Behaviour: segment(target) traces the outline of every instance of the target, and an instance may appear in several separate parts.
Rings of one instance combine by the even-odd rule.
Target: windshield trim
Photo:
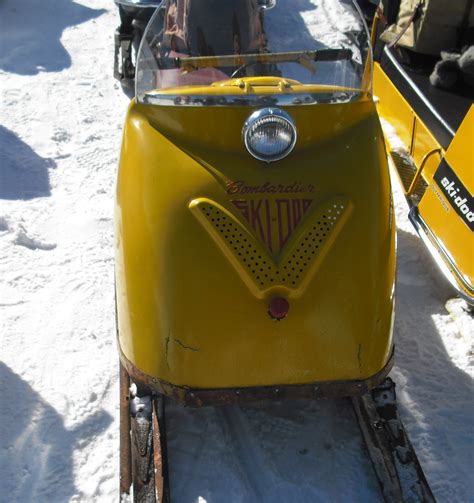
[[[326,104],[335,104],[348,103],[368,99],[372,99],[370,93],[362,90],[340,92],[287,94],[247,95],[238,94],[232,95],[221,95],[211,94],[207,95],[167,94],[150,94],[146,93],[140,97],[139,103],[147,105],[199,107],[206,106],[292,106]]]

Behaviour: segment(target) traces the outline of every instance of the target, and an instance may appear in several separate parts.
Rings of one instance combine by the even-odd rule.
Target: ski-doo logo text
[[[446,162],[444,159],[435,174],[434,179],[453,208],[471,230],[474,230],[474,198],[465,187]]]
[[[450,182],[448,178],[444,177],[441,182],[446,192],[453,200],[455,205],[460,209],[462,214],[466,216],[467,220],[470,222],[474,222],[474,213],[469,207],[467,203],[467,197],[462,198],[459,194],[460,189],[456,187],[454,182]]]
[[[265,198],[266,199],[249,200],[245,199],[231,200],[235,207],[240,211],[251,226],[255,233],[267,247],[270,252],[280,252],[284,247],[310,208],[312,203],[312,199],[301,198],[279,198],[275,199]]]

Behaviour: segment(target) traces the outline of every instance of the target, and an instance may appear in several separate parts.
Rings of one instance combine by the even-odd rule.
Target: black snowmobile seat
[[[430,84],[429,77],[435,62],[427,66],[406,64],[396,49],[385,46],[381,54],[380,63],[384,71],[438,141],[443,148],[447,149],[461,123],[473,102],[474,93],[472,89],[467,86],[450,90],[438,89]],[[424,57],[425,62],[430,57]]]

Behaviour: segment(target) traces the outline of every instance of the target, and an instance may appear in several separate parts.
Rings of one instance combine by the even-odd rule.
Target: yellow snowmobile
[[[121,364],[121,492],[128,493],[132,484],[136,501],[167,501],[171,496],[166,471],[165,401],[170,400],[194,407],[274,399],[351,396],[385,496],[428,501],[429,489],[413,452],[403,463],[416,473],[408,488],[398,479],[393,453],[396,444],[412,451],[397,415],[393,382],[385,379],[392,366],[395,265],[395,224],[384,140],[372,95],[372,58],[368,32],[358,8],[346,1],[333,3],[330,20],[317,0],[306,3],[304,19],[288,2],[247,0],[167,0],[156,10],[144,34],[136,62],[136,96],[128,109],[119,167],[115,216],[117,325]],[[400,435],[389,437],[395,420]]]

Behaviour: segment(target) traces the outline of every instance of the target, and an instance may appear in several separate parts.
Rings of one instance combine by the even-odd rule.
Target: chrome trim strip
[[[449,254],[421,216],[416,205],[409,210],[409,218],[415,229],[433,257],[439,268],[446,278],[455,289],[460,297],[469,303],[474,305],[474,289],[465,279],[457,267]],[[460,287],[460,283],[467,291],[467,292]]]
[[[252,106],[265,107],[328,104],[334,104],[354,102],[365,98],[372,99],[368,93],[360,91],[361,92],[345,92],[302,94],[276,94],[260,95],[256,94],[252,95],[184,95],[176,94],[170,95],[146,93],[137,97],[137,102],[148,105],[173,106],[186,106],[190,107],[207,106]]]
[[[384,52],[391,62],[410,84],[413,90],[423,102],[443,125],[449,132],[453,136],[455,135],[455,131],[449,126],[423,94],[416,85],[412,85],[412,81],[408,75],[403,68],[390,52],[386,46],[384,48]]]
[[[116,5],[120,5],[125,7],[144,8],[157,8],[162,4],[162,0],[114,0]]]

